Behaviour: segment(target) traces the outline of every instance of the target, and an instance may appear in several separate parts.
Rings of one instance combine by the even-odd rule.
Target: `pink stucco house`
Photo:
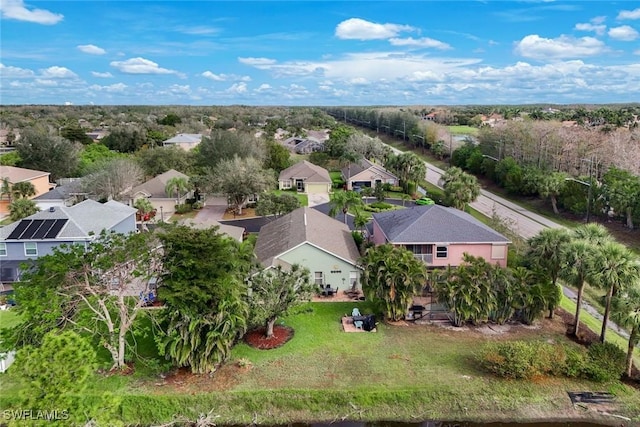
[[[463,211],[438,205],[418,206],[405,209],[373,214],[371,240],[377,245],[389,243],[399,246],[403,246],[414,253],[414,256],[424,261],[429,268],[452,266],[460,266],[464,252],[474,256],[482,257],[489,262],[506,268],[509,239],[482,223]]]

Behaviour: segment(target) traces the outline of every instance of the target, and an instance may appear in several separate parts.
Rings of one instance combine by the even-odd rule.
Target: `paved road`
[[[563,228],[563,226],[530,211],[516,204],[485,190],[481,190],[481,194],[476,201],[470,204],[475,209],[487,216],[491,218],[494,214],[508,222],[513,231],[518,233],[522,237],[526,239],[536,235],[542,230],[546,228]],[[428,182],[442,188],[439,182],[441,176],[445,171],[429,163],[425,162],[427,168],[426,179]],[[583,302],[582,309],[591,314],[592,316],[601,321],[603,317],[595,308]],[[629,335],[626,331],[609,320],[608,327],[627,339]],[[563,287],[563,294],[575,302],[577,298],[576,292],[569,288]],[[394,153],[399,154],[403,152],[393,147],[389,146]]]

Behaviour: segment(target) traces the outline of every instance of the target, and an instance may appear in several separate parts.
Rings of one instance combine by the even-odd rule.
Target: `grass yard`
[[[194,420],[201,414],[213,411],[217,424],[278,423],[315,420],[331,421],[340,419],[417,421],[427,419],[452,420],[513,420],[585,418],[598,419],[595,413],[573,408],[566,390],[595,391],[609,390],[617,394],[615,413],[636,418],[640,413],[640,392],[618,383],[606,385],[586,381],[557,378],[541,378],[534,381],[509,381],[496,378],[480,371],[474,356],[487,341],[518,339],[569,343],[564,336],[565,326],[558,316],[552,321],[543,319],[539,327],[512,326],[508,331],[497,334],[486,328],[454,328],[400,323],[393,325],[379,323],[377,333],[343,333],[339,319],[357,305],[364,314],[371,311],[366,303],[308,303],[282,321],[296,331],[293,339],[282,347],[271,350],[256,350],[241,342],[233,349],[231,360],[213,375],[193,376],[183,371],[164,377],[157,376],[158,359],[147,357],[147,367],[138,361],[133,376],[105,376],[83,393],[87,399],[96,400],[106,391],[121,397],[119,413],[125,423],[140,425],[167,423],[179,416]],[[16,390],[15,386],[0,390],[0,406],[9,407]],[[145,356],[152,356],[152,336],[139,337],[138,348]]]
[[[447,126],[448,131],[452,134],[455,135],[476,135],[479,133],[479,129],[476,127],[469,126],[463,125],[455,125],[453,126]]]
[[[12,328],[17,325],[20,321],[19,317],[15,310],[10,309],[8,310],[0,310],[0,328]]]
[[[280,190],[273,190],[272,193],[276,195],[286,194],[290,194],[295,196],[297,197],[299,201],[301,206],[308,206],[308,198],[307,194],[296,192],[298,191]]]

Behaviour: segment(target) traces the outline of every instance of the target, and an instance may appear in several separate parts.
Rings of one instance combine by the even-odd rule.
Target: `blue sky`
[[[0,103],[5,104],[30,104],[243,105],[425,105],[640,102],[640,2],[548,1],[296,1],[47,1],[1,0]]]

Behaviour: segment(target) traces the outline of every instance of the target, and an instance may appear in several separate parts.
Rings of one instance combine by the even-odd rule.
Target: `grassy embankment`
[[[532,381],[509,381],[496,378],[481,371],[474,357],[483,344],[490,341],[519,339],[546,342],[567,342],[563,334],[565,326],[543,319],[540,329],[513,326],[506,333],[496,334],[487,329],[467,328],[456,329],[403,323],[396,325],[379,324],[376,333],[343,333],[339,322],[340,316],[351,311],[355,303],[311,303],[303,310],[286,318],[284,323],[296,329],[294,338],[281,348],[267,351],[256,350],[242,343],[234,348],[231,360],[212,377],[182,375],[165,379],[152,375],[151,363],[136,362],[136,374],[129,376],[104,376],[83,393],[90,400],[98,400],[105,391],[122,397],[119,413],[126,424],[147,425],[165,423],[179,416],[192,420],[211,411],[217,423],[277,423],[314,420],[333,421],[345,419],[366,420],[516,420],[587,418],[601,419],[594,413],[574,408],[566,394],[567,390],[590,391],[611,391],[617,394],[615,413],[630,417],[640,416],[640,393],[620,383],[604,384],[558,378],[543,378]],[[12,375],[3,379],[0,403],[2,409],[13,406],[19,388]],[[151,337],[139,339],[139,349],[144,353],[153,349]],[[362,312],[369,312],[366,303],[359,303]]]

